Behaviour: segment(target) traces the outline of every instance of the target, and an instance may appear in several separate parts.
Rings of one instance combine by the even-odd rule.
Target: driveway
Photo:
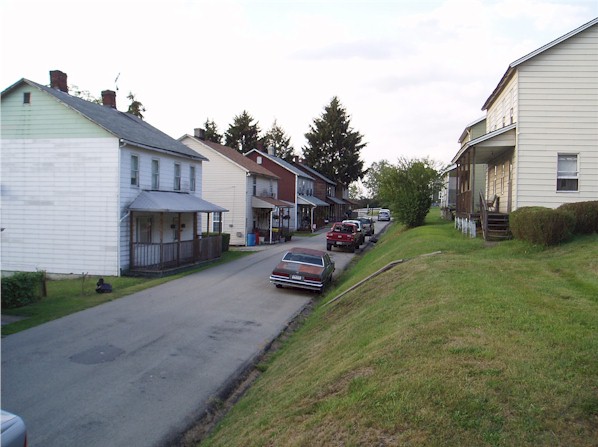
[[[209,269],[7,337],[2,340],[2,407],[23,417],[28,427],[30,446],[160,446],[177,437],[203,414],[208,402],[237,377],[310,301],[315,296],[308,292],[288,289],[277,289],[268,282],[268,274],[287,248],[296,245],[325,248],[324,233],[313,237],[295,238],[290,243],[274,245],[236,261]],[[353,255],[334,250],[331,254],[337,265],[336,277],[345,268]]]

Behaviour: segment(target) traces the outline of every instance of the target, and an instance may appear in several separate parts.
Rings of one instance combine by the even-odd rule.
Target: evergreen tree
[[[204,124],[205,134],[205,140],[221,144],[223,135],[218,133],[218,129],[216,124],[213,120],[207,119]]]
[[[293,161],[294,153],[294,149],[290,143],[290,137],[288,137],[283,129],[278,125],[276,120],[275,120],[270,130],[267,131],[261,141],[264,150],[265,150],[273,146],[275,155],[289,162]]]
[[[128,108],[127,113],[134,115],[143,120],[144,117],[143,114],[146,110],[142,103],[135,99],[134,95],[131,91],[127,97],[131,102],[131,103]]]
[[[348,185],[364,176],[365,172],[363,168],[364,163],[360,158],[360,150],[367,146],[362,141],[363,136],[358,132],[353,130],[350,125],[350,118],[337,97],[333,97],[330,103],[325,109],[320,118],[316,118],[310,127],[310,131],[305,134],[308,144],[303,150],[303,156],[307,164],[328,177],[343,184]]]
[[[253,123],[254,119],[247,111],[243,111],[240,115],[235,116],[233,122],[225,133],[225,145],[236,149],[243,153],[258,148],[258,142],[260,130],[257,122]]]

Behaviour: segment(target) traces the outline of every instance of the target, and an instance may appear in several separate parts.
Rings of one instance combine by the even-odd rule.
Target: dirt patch
[[[245,370],[233,383],[228,386],[217,396],[211,399],[204,414],[183,434],[175,440],[167,444],[170,447],[194,447],[207,437],[220,421],[232,408],[247,391],[262,373],[259,367],[261,363],[268,360],[282,345],[304,322],[307,317],[312,313],[315,304],[312,299],[302,310],[286,327],[284,331],[265,348],[261,355],[256,358],[250,367]]]

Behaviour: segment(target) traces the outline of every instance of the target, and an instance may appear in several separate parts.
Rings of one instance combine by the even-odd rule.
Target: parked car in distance
[[[391,220],[390,215],[390,211],[387,209],[380,209],[379,213],[378,214],[378,221],[389,221]]]
[[[356,225],[358,234],[357,239],[357,247],[358,249],[361,245],[365,243],[365,234],[363,226],[361,221],[357,219],[349,219],[347,220],[343,220],[342,223],[352,223]]]
[[[1,410],[1,429],[0,440],[2,447],[27,447],[27,436],[26,427],[22,419],[18,416],[3,410]]]
[[[293,287],[321,292],[331,280],[335,267],[334,263],[326,252],[308,248],[298,247],[294,247],[285,253],[282,259],[273,270],[270,276],[270,282],[275,284],[278,289],[284,286]]]
[[[362,224],[363,229],[366,236],[372,236],[375,232],[374,220],[370,217],[359,217],[358,219]]]
[[[350,252],[354,253],[357,246],[359,235],[357,225],[353,223],[349,223],[335,222],[331,229],[326,235],[327,251],[331,251],[332,247],[348,248]]]

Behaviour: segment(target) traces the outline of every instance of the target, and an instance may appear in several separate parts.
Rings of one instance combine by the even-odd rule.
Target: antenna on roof
[[[120,76],[120,71],[114,81],[115,85],[115,89],[116,91],[120,90],[118,88],[117,82]]]

